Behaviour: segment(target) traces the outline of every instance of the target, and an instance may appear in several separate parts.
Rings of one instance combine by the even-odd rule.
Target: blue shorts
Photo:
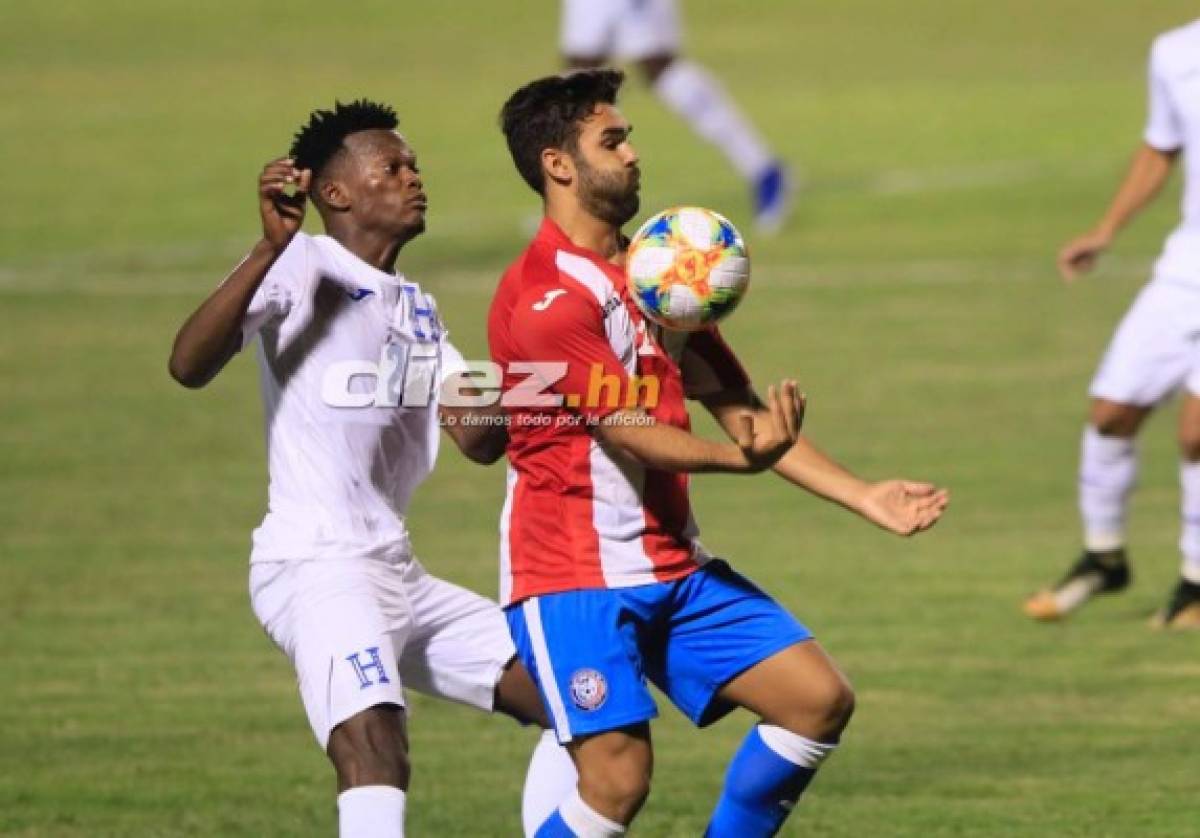
[[[722,560],[712,560],[685,578],[669,582],[623,588],[578,590],[532,597],[505,610],[519,657],[538,685],[560,742],[644,722],[658,715],[646,681],[654,683],[695,725],[706,726],[734,709],[717,698],[717,692],[734,677],[786,647],[811,638],[811,632],[770,597]]]

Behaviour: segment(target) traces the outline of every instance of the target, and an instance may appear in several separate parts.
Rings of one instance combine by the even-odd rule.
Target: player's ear
[[[323,203],[329,208],[335,211],[344,211],[349,209],[350,204],[348,192],[343,184],[338,179],[328,179],[321,183],[318,191]]]
[[[563,150],[554,148],[545,148],[541,154],[541,160],[544,177],[564,186],[568,185],[575,179],[575,166],[570,154]]]

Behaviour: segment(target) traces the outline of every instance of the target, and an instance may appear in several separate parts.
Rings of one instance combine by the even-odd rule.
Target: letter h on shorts
[[[386,673],[386,669],[381,659],[379,647],[370,647],[365,650],[366,654],[370,656],[370,660],[365,662],[360,658],[361,653],[356,652],[345,658],[354,668],[362,690],[377,684],[386,684],[391,683]],[[372,680],[371,675],[372,670],[377,676],[378,680]]]

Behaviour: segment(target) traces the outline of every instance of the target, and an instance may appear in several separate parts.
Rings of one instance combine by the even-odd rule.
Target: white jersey
[[[463,369],[463,359],[448,341],[433,299],[402,275],[390,275],[365,263],[332,238],[298,234],[280,256],[253,297],[244,322],[242,347],[258,334],[261,387],[265,410],[269,479],[268,512],[253,536],[252,562],[411,556],[404,514],[414,490],[432,470],[438,449],[437,386],[446,376]]]
[[[1184,171],[1185,183],[1182,202],[1182,222],[1170,236],[1155,267],[1155,276],[1200,285],[1200,19],[1188,25],[1165,33],[1156,38],[1151,52],[1149,74],[1149,112],[1144,138],[1148,145],[1163,151],[1184,150]]]

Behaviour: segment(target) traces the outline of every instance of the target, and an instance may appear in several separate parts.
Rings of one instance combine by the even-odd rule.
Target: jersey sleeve
[[[630,377],[608,341],[599,305],[590,297],[581,292],[551,286],[519,299],[512,313],[511,330],[522,360],[547,364],[549,390],[564,397],[565,405],[592,421],[598,421],[622,408],[630,386]],[[600,386],[615,379],[616,387]]]
[[[726,391],[743,390],[750,384],[750,379],[736,356],[715,327],[711,329],[694,332],[690,334],[680,357],[680,366],[686,397],[696,399]]]
[[[270,269],[252,298],[242,321],[242,339],[239,349],[246,347],[263,328],[269,325],[277,325],[285,319],[295,306],[296,300],[308,283],[309,263],[307,244],[303,235],[296,235]]]
[[[1161,151],[1173,151],[1182,147],[1185,141],[1184,128],[1173,98],[1164,64],[1163,46],[1161,41],[1157,41],[1151,51],[1149,66],[1148,117],[1143,137],[1145,142],[1152,147]]]

